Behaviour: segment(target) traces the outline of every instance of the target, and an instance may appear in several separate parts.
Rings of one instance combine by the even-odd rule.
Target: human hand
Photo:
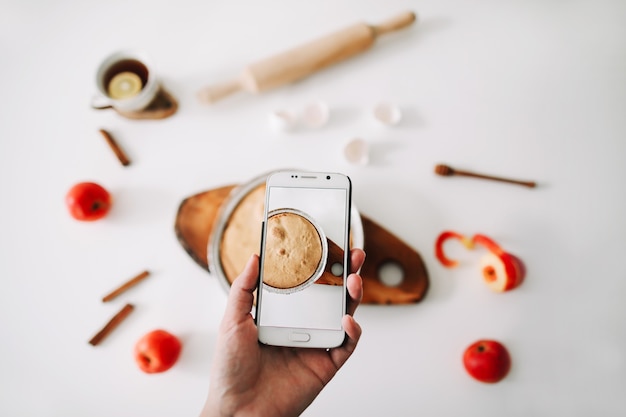
[[[200,417],[245,415],[256,416],[293,416],[301,414],[311,403],[352,354],[361,335],[361,327],[352,317],[363,295],[361,276],[356,274],[365,260],[365,253],[359,249],[352,249],[351,254],[352,273],[348,276],[347,285],[348,294],[347,313],[341,320],[347,338],[339,348],[327,349],[294,348],[263,345],[258,342],[257,328],[251,313],[258,274],[259,258],[255,255],[251,257],[242,273],[232,284],[225,313],[221,323],[211,369],[209,395]]]

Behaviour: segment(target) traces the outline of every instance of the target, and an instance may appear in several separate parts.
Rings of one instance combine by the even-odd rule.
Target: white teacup
[[[153,102],[159,91],[160,87],[154,68],[148,56],[141,52],[135,51],[118,51],[108,56],[100,65],[97,71],[96,78],[96,82],[98,93],[92,100],[91,106],[95,109],[100,109],[113,108],[119,111],[126,112],[133,112],[145,109],[149,104]],[[117,98],[111,97],[109,90],[109,85],[115,76],[127,72],[134,73],[134,78],[138,77],[141,81],[141,89],[135,94],[125,98]]]

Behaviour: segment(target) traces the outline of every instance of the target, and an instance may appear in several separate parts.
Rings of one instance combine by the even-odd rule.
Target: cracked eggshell
[[[367,165],[369,162],[369,145],[364,139],[356,138],[351,140],[346,143],[343,150],[345,159],[349,162],[356,165]]]
[[[284,110],[275,110],[270,112],[268,116],[268,121],[271,129],[275,131],[289,131],[293,129],[295,125],[296,121],[296,117],[292,112]]]
[[[396,105],[392,103],[386,102],[381,102],[374,107],[373,114],[375,119],[381,124],[386,126],[390,126],[398,124],[402,118],[402,114],[400,108]]]
[[[330,113],[328,105],[322,101],[317,101],[307,104],[301,113],[300,118],[304,125],[310,128],[318,128],[323,126],[327,124],[329,117],[329,113]]]

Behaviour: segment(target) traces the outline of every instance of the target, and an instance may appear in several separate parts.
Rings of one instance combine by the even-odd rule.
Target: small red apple
[[[73,218],[82,221],[94,221],[103,218],[107,214],[110,209],[112,202],[111,196],[107,190],[98,184],[90,182],[83,182],[75,185],[68,191],[65,198],[67,207]]]
[[[463,362],[466,370],[472,377],[479,381],[487,383],[496,383],[503,379],[509,372],[511,365],[511,358],[506,348],[499,342],[492,340],[479,340],[466,349],[463,356]]]
[[[503,253],[499,256],[492,253],[487,253],[481,260],[480,265],[484,280],[491,289],[497,292],[502,292],[511,290],[520,285],[523,281],[525,273],[525,268],[520,259],[509,253]]]
[[[182,347],[180,340],[175,336],[164,330],[159,329],[148,333],[138,340],[135,346],[134,357],[140,369],[147,373],[158,373],[166,371],[172,367],[176,362],[180,354]]]
[[[478,234],[473,237],[473,242],[486,247],[490,252],[481,259],[481,270],[485,281],[490,288],[497,292],[502,292],[510,290],[520,285],[524,278],[526,270],[524,265],[520,259],[513,255],[504,251],[498,244],[486,236]]]
[[[504,251],[497,243],[487,236],[479,234],[474,235],[472,239],[469,239],[459,233],[451,231],[444,231],[438,237],[435,244],[435,256],[443,265],[449,268],[457,267],[458,261],[450,259],[445,255],[443,248],[444,243],[449,239],[454,238],[460,241],[466,248],[471,250],[477,245],[484,246],[490,252],[481,259],[481,269],[484,280],[491,289],[497,292],[504,292],[515,288],[523,282],[526,272],[525,266],[521,260],[515,256]]]

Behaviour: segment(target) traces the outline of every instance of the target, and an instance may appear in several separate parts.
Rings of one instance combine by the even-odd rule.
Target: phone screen
[[[347,258],[349,219],[349,190],[344,188],[330,188],[269,186],[267,192],[267,213],[263,243],[260,283],[261,293],[258,314],[258,325],[270,327],[330,330],[341,330],[341,320],[345,310],[345,297],[344,280],[347,275],[346,266]]]

